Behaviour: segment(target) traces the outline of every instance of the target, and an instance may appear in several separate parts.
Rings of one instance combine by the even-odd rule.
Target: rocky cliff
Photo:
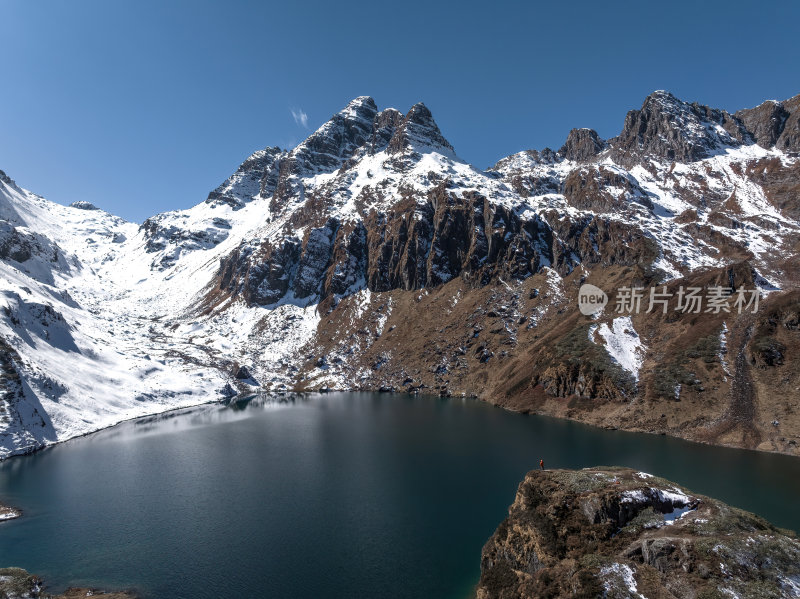
[[[591,468],[578,471],[531,471],[520,485],[509,514],[483,548],[481,559],[481,574],[477,595],[479,599],[516,599],[545,597],[674,598],[686,599],[719,597],[760,598],[797,597],[800,592],[800,543],[794,533],[778,529],[759,517],[707,497],[698,495],[656,476],[621,468]]]

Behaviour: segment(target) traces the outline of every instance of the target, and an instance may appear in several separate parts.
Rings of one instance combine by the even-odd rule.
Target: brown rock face
[[[652,203],[636,181],[631,177],[601,166],[592,165],[573,170],[565,179],[563,185],[563,194],[569,203],[576,208],[599,213],[606,213],[628,208],[631,202],[653,209]]]
[[[786,120],[781,135],[776,144],[776,147],[784,151],[796,152],[800,152],[800,94],[782,103],[785,109],[790,113]]]
[[[256,249],[246,244],[236,249],[222,261],[217,278],[217,289],[223,293],[240,295],[247,303],[266,305],[273,304],[280,300],[289,290],[292,273],[301,252],[300,240],[294,238],[283,238],[276,246],[268,243]]]
[[[800,100],[800,94],[783,102],[767,101],[754,108],[741,110],[734,115],[740,119],[758,144],[765,148],[775,148],[789,152],[795,152],[800,151]]]
[[[793,218],[800,220],[800,173],[800,162],[786,165],[778,158],[765,158],[760,160],[751,162],[747,166],[748,175],[763,188],[766,198],[777,208]]]
[[[392,154],[407,150],[420,143],[425,146],[452,151],[453,149],[449,142],[445,139],[435,122],[429,109],[422,102],[414,105],[399,123],[394,134],[388,144],[388,149]]]
[[[385,213],[371,212],[363,221],[349,222],[342,226],[332,218],[324,226],[309,229],[303,240],[286,236],[276,246],[268,242],[256,249],[244,244],[222,261],[217,280],[217,290],[226,293],[240,293],[250,303],[268,305],[276,302],[290,291],[299,299],[317,296],[321,299],[365,286],[372,291],[408,290],[441,284],[460,276],[484,284],[494,275],[520,279],[537,272],[542,265],[553,262],[551,230],[541,218],[523,220],[515,212],[493,204],[479,194],[469,193],[459,197],[451,193],[442,185],[430,193],[425,204],[419,205],[412,199],[399,202]]]
[[[505,519],[484,546],[481,557],[481,575],[477,593],[478,599],[531,599],[541,597],[717,597],[721,589],[742,598],[754,599],[765,596],[792,597],[792,590],[782,581],[800,573],[800,543],[794,535],[780,530],[754,515],[738,510],[713,499],[689,493],[666,480],[621,468],[594,468],[576,471],[532,471],[527,474]],[[770,555],[768,568],[763,568],[761,555]]]
[[[560,148],[559,153],[567,159],[579,162],[584,162],[592,159],[602,152],[605,148],[606,144],[593,129],[582,128],[571,130],[564,145]]]
[[[780,102],[768,101],[754,108],[737,111],[735,116],[740,118],[757,143],[764,148],[770,148],[774,146],[780,137],[789,114]]]
[[[623,129],[619,136],[609,141],[614,159],[622,165],[633,165],[648,156],[660,159],[682,162],[692,162],[710,156],[714,151],[729,147],[736,147],[749,139],[749,134],[740,120],[724,111],[681,101],[668,92],[658,91],[648,96],[640,110],[632,110],[627,114]]]

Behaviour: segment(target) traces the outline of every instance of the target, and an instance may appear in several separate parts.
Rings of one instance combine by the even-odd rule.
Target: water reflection
[[[289,392],[260,392],[241,397],[237,396],[229,400],[226,405],[230,409],[237,411],[245,410],[248,408],[271,408],[295,405],[299,403],[309,403],[311,394],[307,393]]]

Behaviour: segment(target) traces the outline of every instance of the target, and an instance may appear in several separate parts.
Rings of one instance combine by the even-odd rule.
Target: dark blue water
[[[800,459],[704,446],[663,437],[601,430],[561,420],[513,414],[476,401],[370,394],[327,394],[281,404],[254,402],[240,410],[211,405],[133,422],[0,464],[0,500],[25,510],[22,519],[0,524],[0,566],[20,566],[42,575],[56,591],[75,584],[137,589],[146,597],[192,598],[245,597],[396,597],[465,599],[477,583],[481,547],[505,515],[523,474],[543,458],[548,467],[626,465],[672,479],[693,489],[763,515],[779,525],[800,530]]]

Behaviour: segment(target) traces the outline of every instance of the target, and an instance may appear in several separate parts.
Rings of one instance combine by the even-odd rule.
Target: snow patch
[[[604,343],[606,350],[613,360],[632,375],[638,383],[640,369],[644,360],[646,349],[634,327],[630,315],[613,319],[610,327],[607,322],[599,325],[592,325],[589,329],[589,339],[597,344],[596,335],[600,336]]]
[[[603,568],[599,571],[599,576],[603,581],[603,586],[608,594],[614,590],[621,587],[626,589],[633,595],[645,599],[645,596],[639,593],[633,569],[627,565],[616,562]]]

